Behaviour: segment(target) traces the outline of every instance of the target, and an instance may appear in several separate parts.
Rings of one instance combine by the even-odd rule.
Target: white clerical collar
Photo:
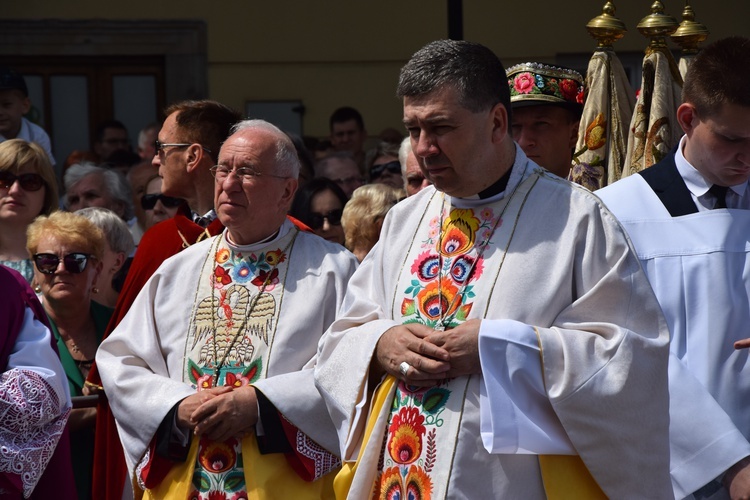
[[[476,195],[464,198],[450,197],[452,205],[459,208],[473,208],[496,202],[502,199],[506,193],[512,193],[521,182],[529,170],[527,167],[532,166],[539,168],[533,161],[529,160],[519,145],[515,143],[516,153],[514,162],[511,168],[511,174],[506,189],[488,198],[481,199]]]
[[[675,156],[675,162],[677,169],[690,192],[697,198],[704,196],[712,186],[702,175],[697,169],[690,164],[684,156],[683,150],[687,136],[684,134],[679,143]],[[735,192],[738,196],[742,196],[745,192],[748,182],[746,181],[738,185],[730,186],[730,189]]]
[[[259,241],[245,245],[239,245],[233,242],[231,238],[231,235],[228,229],[224,229],[224,237],[227,243],[232,247],[237,250],[245,252],[252,252],[264,248],[272,243],[281,239],[288,234],[290,230],[295,226],[286,218],[278,230],[269,236]]]

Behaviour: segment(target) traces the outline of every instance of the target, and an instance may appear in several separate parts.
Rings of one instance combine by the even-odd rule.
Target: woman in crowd
[[[345,235],[345,245],[361,262],[378,241],[383,222],[386,214],[397,202],[405,197],[404,189],[397,189],[384,184],[369,184],[356,189],[351,198],[344,208],[342,218],[342,224]]]
[[[28,228],[27,249],[35,264],[34,282],[37,293],[41,295],[44,309],[49,319],[69,385],[70,392],[73,397],[88,394],[90,390],[84,390],[84,383],[112,312],[110,308],[103,306],[92,300],[92,295],[98,292],[95,284],[103,266],[102,261],[106,244],[104,233],[85,217],[71,213],[59,211],[36,219]],[[70,421],[72,461],[78,490],[80,498],[90,498],[91,475],[93,456],[94,425],[96,414],[96,408],[82,408],[71,411]]]
[[[145,229],[147,230],[155,224],[173,217],[184,203],[183,199],[166,196],[161,194],[162,178],[157,175],[153,175],[146,183],[144,195],[140,198],[140,203],[145,215]]]
[[[20,274],[0,264],[0,289],[4,293],[0,305],[0,405],[3,415],[0,431],[0,498],[51,498],[74,500],[76,495],[70,463],[69,440],[65,427],[71,405],[63,369],[54,348],[45,313],[28,284]]]
[[[26,251],[26,231],[29,224],[40,214],[49,214],[58,208],[58,189],[54,171],[46,152],[39,145],[19,139],[12,139],[0,143],[0,263],[19,271],[30,284],[33,278],[33,266]]]
[[[96,284],[99,292],[92,298],[97,302],[108,307],[114,308],[121,288],[124,281],[126,271],[134,249],[134,243],[132,235],[126,223],[112,211],[104,208],[96,207],[88,207],[77,211],[76,214],[84,216],[92,222],[103,232],[106,239],[106,244],[102,260],[102,271]]]
[[[399,161],[399,145],[386,142],[381,142],[372,154],[371,160],[368,163],[368,178],[370,183],[377,184],[384,184],[397,189],[403,188],[404,184],[402,173],[401,165]]]
[[[326,239],[343,245],[345,240],[341,220],[343,209],[347,201],[346,195],[336,183],[326,178],[315,178],[299,189],[296,194],[289,213],[293,217],[299,220],[308,226],[318,235]]]

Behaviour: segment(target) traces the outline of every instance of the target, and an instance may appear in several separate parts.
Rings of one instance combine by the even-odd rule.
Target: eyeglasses
[[[71,273],[77,274],[82,273],[85,269],[89,259],[94,257],[90,255],[82,253],[71,253],[66,255],[62,258],[65,270]],[[43,253],[32,255],[37,269],[44,274],[54,274],[59,266],[60,258],[57,254]]]
[[[370,175],[371,179],[375,179],[384,173],[385,170],[393,174],[401,174],[401,166],[399,161],[393,161],[386,163],[372,166],[370,170]]]
[[[13,184],[18,180],[20,186],[23,190],[31,192],[40,190],[45,185],[45,181],[39,174],[33,173],[27,173],[16,175],[8,170],[0,170],[0,189],[10,189]]]
[[[262,173],[248,167],[241,167],[234,169],[221,165],[217,165],[210,168],[210,170],[216,181],[221,183],[227,179],[230,173],[232,173],[244,182],[250,182],[259,177],[268,177],[282,179],[288,178],[288,176],[284,176],[267,173]]]
[[[141,197],[141,207],[145,210],[153,210],[156,204],[159,199],[166,208],[175,208],[180,206],[184,201],[184,199],[166,196],[162,194],[146,194]]]
[[[322,228],[325,220],[331,225],[337,226],[341,224],[341,220],[343,211],[342,209],[336,209],[324,214],[314,212],[310,214],[309,221],[309,225],[311,229],[316,230]]]
[[[155,140],[154,145],[156,155],[157,154],[162,154],[167,147],[189,147],[194,143],[162,143],[158,140]],[[212,153],[211,150],[201,145],[201,148],[208,153]]]

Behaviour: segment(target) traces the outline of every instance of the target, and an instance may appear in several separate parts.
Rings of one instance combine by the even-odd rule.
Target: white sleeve
[[[537,336],[533,327],[514,320],[485,320],[481,322],[479,337],[479,351],[482,373],[480,384],[480,430],[484,446],[489,453],[504,454],[548,454],[571,455],[576,453],[567,435],[549,402],[542,377],[541,355]]]
[[[25,311],[22,327],[13,349],[9,357],[6,372],[14,369],[35,372],[44,380],[57,395],[61,411],[71,406],[69,390],[66,375],[58,355],[51,346],[51,332],[47,327],[35,318],[33,312],[27,307]]]
[[[669,430],[670,444],[670,470],[675,498],[684,498],[724,473],[728,469],[743,458],[750,455],[750,443],[735,426],[727,414],[694,375],[675,354],[670,353],[669,364],[670,424]]]

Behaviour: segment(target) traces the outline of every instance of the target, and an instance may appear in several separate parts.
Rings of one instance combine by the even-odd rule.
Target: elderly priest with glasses
[[[333,320],[357,261],[346,249],[299,229],[285,217],[297,187],[299,163],[293,144],[283,132],[265,121],[251,120],[238,123],[220,151],[217,165],[210,169],[215,178],[215,211],[226,229],[221,234],[201,242],[166,260],[144,287],[125,318],[102,345],[96,359],[123,445],[130,474],[146,492],[145,498],[207,498],[223,494],[246,498],[319,498],[331,495],[331,473],[339,461],[331,452],[338,449],[336,434],[313,383],[312,370],[318,340]]]

